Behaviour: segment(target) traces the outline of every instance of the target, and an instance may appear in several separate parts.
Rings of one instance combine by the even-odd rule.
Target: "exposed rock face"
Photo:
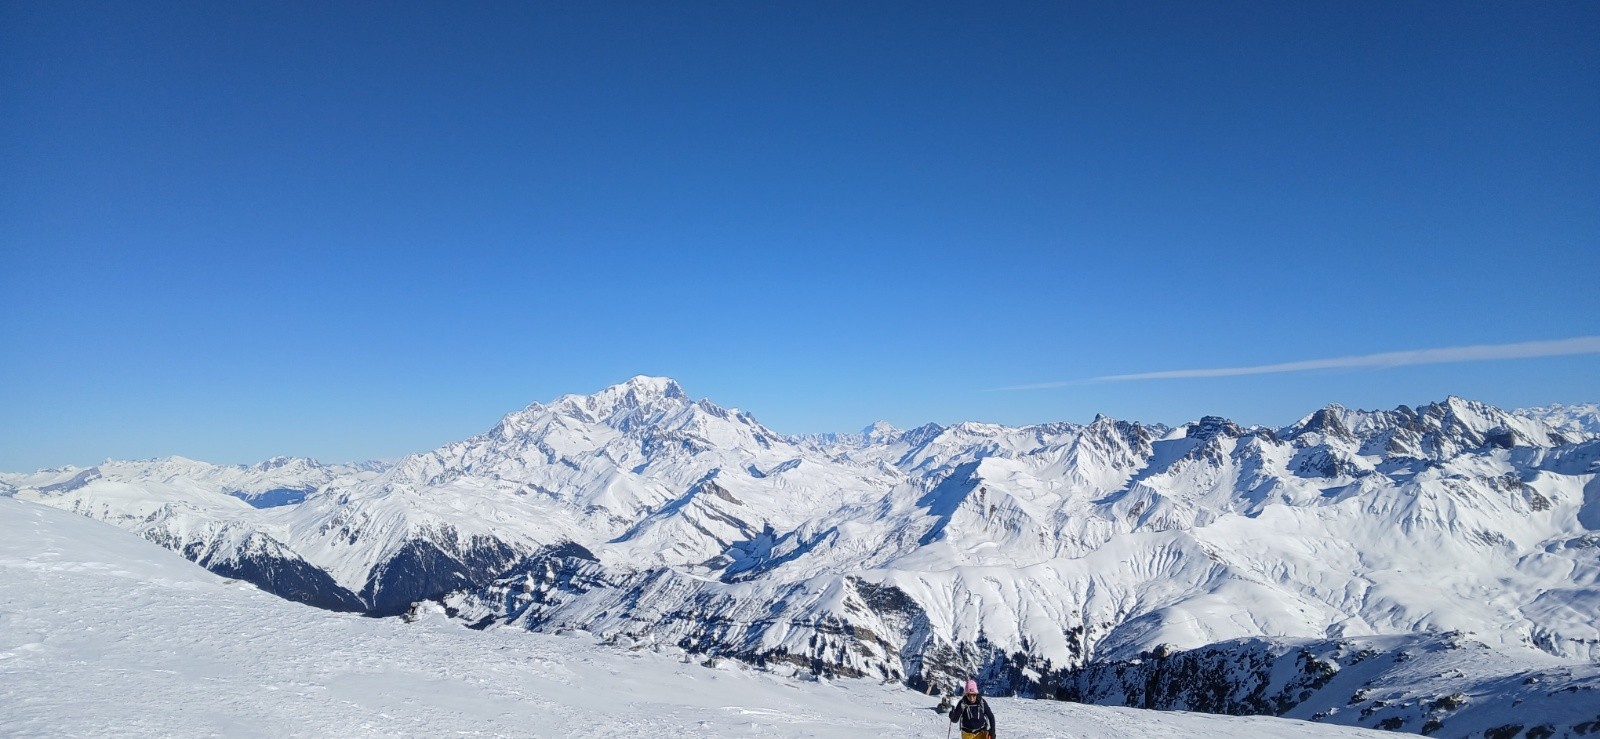
[[[389,616],[404,613],[416,602],[437,599],[451,592],[483,585],[515,564],[520,558],[515,550],[494,539],[480,538],[464,551],[457,553],[448,552],[432,541],[415,539],[407,543],[372,573],[360,596],[370,616]]]
[[[1318,410],[1307,419],[1291,428],[1292,435],[1296,437],[1308,433],[1314,433],[1335,439],[1354,440],[1354,437],[1341,418],[1340,413],[1343,409],[1338,406],[1332,406]]]
[[[198,553],[186,547],[185,556],[211,571],[223,576],[250,582],[261,589],[286,599],[333,611],[365,612],[369,610],[365,602],[336,583],[323,571],[297,558],[285,556],[249,556],[233,559],[212,560],[190,555]]]
[[[1454,633],[1323,641],[1250,639],[1219,643],[1189,651],[1152,652],[1136,659],[1088,665],[1052,678],[1056,697],[1079,702],[1236,715],[1272,715],[1450,737],[1483,737],[1504,725],[1505,716],[1526,716],[1526,727],[1548,727],[1541,736],[1582,735],[1581,729],[1600,708],[1600,664],[1554,667],[1538,659],[1484,660],[1491,648],[1463,634]]]

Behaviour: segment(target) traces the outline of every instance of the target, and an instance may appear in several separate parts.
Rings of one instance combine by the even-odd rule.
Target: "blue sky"
[[[780,432],[852,431],[880,418],[896,423],[1087,421],[1096,414],[1173,423],[1215,413],[1247,423],[1283,424],[1327,403],[1386,408],[1462,395],[1509,407],[1600,400],[1600,310],[1600,5],[1595,3],[281,3],[11,3],[0,6],[0,470],[177,454],[225,463],[293,453],[334,461],[396,456],[473,435],[526,403],[594,391],[639,373],[676,377],[691,395],[746,409]],[[1111,380],[1097,378],[1572,339],[1564,355],[1363,366],[1360,362],[1281,372]]]

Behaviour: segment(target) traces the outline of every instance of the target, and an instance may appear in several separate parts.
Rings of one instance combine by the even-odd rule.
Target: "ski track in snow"
[[[555,636],[508,629],[474,633],[434,612],[413,623],[327,612],[281,600],[246,584],[217,577],[165,550],[101,522],[0,496],[0,735],[9,737],[280,736],[799,737],[939,737],[950,724],[930,707],[936,700],[898,687],[863,681],[798,681],[727,662],[713,668],[652,652],[623,652],[582,635]],[[1155,712],[998,698],[993,703],[1003,737],[1227,738],[1387,736],[1376,732],[1271,718]]]

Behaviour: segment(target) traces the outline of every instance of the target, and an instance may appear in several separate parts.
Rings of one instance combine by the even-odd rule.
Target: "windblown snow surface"
[[[296,604],[201,569],[171,552],[103,523],[36,504],[0,496],[0,736],[239,736],[939,737],[949,730],[931,698],[896,686],[861,680],[794,680],[727,661],[711,666],[681,654],[616,649],[577,631],[559,635],[511,631],[471,632],[439,613],[424,611],[419,619],[369,618]],[[1041,700],[995,699],[994,704],[1002,737],[1176,737],[1213,738],[1381,736],[1378,732],[1264,717],[1229,717],[1089,706]]]

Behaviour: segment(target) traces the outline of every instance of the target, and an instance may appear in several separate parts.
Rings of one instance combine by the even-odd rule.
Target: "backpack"
[[[960,726],[964,731],[975,732],[988,729],[988,724],[985,714],[985,700],[980,696],[976,702],[969,703],[963,699],[958,703],[961,714]]]

